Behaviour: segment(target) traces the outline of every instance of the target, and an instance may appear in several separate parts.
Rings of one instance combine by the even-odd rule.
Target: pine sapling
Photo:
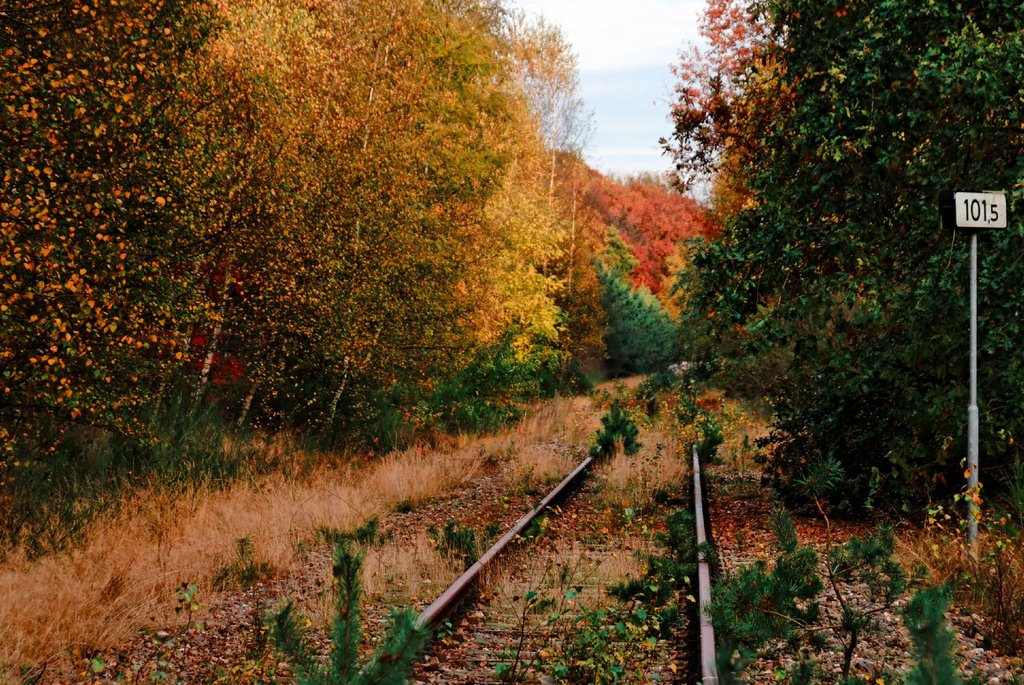
[[[632,455],[639,451],[641,444],[638,440],[639,430],[635,423],[617,399],[612,404],[609,410],[601,419],[602,428],[598,430],[595,436],[595,443],[590,450],[590,455],[595,458],[613,455],[620,443],[625,454]]]
[[[946,587],[932,587],[918,591],[910,601],[903,614],[903,618],[913,643],[913,651],[917,664],[907,676],[906,685],[961,685],[962,681],[957,674],[953,658],[954,636],[946,621],[945,613],[951,602],[951,594]]]
[[[361,588],[360,577],[363,557],[351,550],[346,542],[340,542],[336,548],[332,570],[338,598],[332,629],[332,645],[328,664],[322,664],[310,647],[296,617],[291,603],[273,617],[273,633],[278,649],[290,659],[296,674],[296,681],[302,685],[398,685],[405,683],[412,668],[426,641],[427,632],[416,625],[410,609],[393,613],[390,630],[382,645],[368,663],[360,669],[358,662],[358,650],[361,640],[359,605]]]

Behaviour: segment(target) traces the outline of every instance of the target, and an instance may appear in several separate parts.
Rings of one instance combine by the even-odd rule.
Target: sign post
[[[973,557],[977,557],[979,464],[979,416],[977,392],[977,255],[978,231],[986,229],[1007,228],[1006,196],[1001,192],[946,192],[940,193],[940,212],[944,226],[950,230],[965,230],[970,232],[970,327],[968,431],[968,453],[967,457],[968,483],[967,503],[968,513],[967,539]]]

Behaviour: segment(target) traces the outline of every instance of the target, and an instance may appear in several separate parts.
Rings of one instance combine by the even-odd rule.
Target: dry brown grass
[[[547,487],[556,483],[572,470],[581,459],[592,436],[600,424],[600,419],[590,400],[583,398],[557,399],[546,404],[524,421],[514,430],[497,438],[493,447],[494,452],[512,461],[512,481],[515,487],[526,489]]]
[[[622,545],[600,560],[593,572],[592,582],[606,591],[609,586],[631,578],[642,577],[646,569],[646,563],[639,550]],[[643,551],[649,551],[648,545]]]
[[[460,570],[456,564],[440,555],[425,532],[420,532],[412,539],[391,539],[378,546],[371,547],[363,551],[362,588],[364,596],[372,601],[383,602],[391,606],[406,605],[416,600],[437,594],[458,577]],[[322,581],[323,591],[313,598],[297,603],[299,611],[321,629],[329,629],[335,616],[337,599],[329,569],[325,569]]]
[[[619,452],[599,467],[598,473],[601,480],[601,488],[598,498],[599,504],[617,514],[629,508],[639,511],[652,506],[655,493],[681,491],[689,474],[689,462],[685,454],[679,453],[679,444],[675,438],[664,433],[655,427],[646,431],[642,437],[643,443],[639,452],[633,455],[626,455]]]
[[[723,443],[717,448],[717,459],[740,473],[759,469],[753,457],[757,450],[756,441],[768,435],[770,428],[770,419],[760,411],[745,403],[730,399],[720,394],[716,400],[711,400],[718,404],[717,414],[722,430]]]
[[[380,546],[367,551],[363,569],[363,588],[368,597],[375,599],[387,599],[391,605],[437,595],[460,575],[462,569],[453,561],[439,554],[429,536],[421,530],[413,540],[391,540]]]
[[[282,575],[297,567],[299,542],[309,540],[316,528],[350,529],[403,503],[414,504],[457,491],[477,476],[489,458],[512,459],[546,477],[563,465],[557,456],[547,457],[545,446],[569,445],[586,444],[598,421],[588,399],[574,398],[545,403],[509,431],[481,438],[460,437],[443,449],[412,448],[359,468],[348,465],[322,466],[300,481],[280,474],[217,491],[198,489],[172,495],[157,489],[136,492],[117,512],[93,522],[82,543],[66,552],[31,561],[15,549],[0,569],[0,681],[16,677],[17,667],[65,657],[76,647],[105,648],[121,642],[153,616],[163,625],[173,624],[177,585],[186,582],[198,584],[201,593],[208,591],[218,570],[237,556],[236,545],[240,537],[250,540],[258,557]],[[307,472],[308,458],[286,440],[270,439],[257,446],[266,457],[295,467],[292,473]],[[367,559],[367,589],[373,593],[381,588],[377,575],[405,554],[385,547]],[[425,591],[409,568],[396,567],[393,574],[414,594]],[[410,565],[428,559],[425,548],[420,560],[408,559]]]
[[[555,449],[548,445],[531,444],[515,453],[511,480],[514,487],[526,490],[548,487],[558,482],[573,469],[582,456],[573,450]]]
[[[973,559],[961,531],[951,516],[941,512],[922,530],[911,530],[899,536],[896,557],[904,567],[912,570],[925,569],[930,583],[948,585],[955,589],[958,602],[970,613],[983,615],[987,619],[977,623],[974,630],[982,633],[1002,652],[1024,657],[1024,547],[1019,533],[1008,534],[1003,525],[990,521],[982,524],[978,539],[977,560]]]
[[[170,620],[175,601],[175,588],[182,582],[196,583],[202,590],[210,588],[215,572],[234,556],[238,538],[249,538],[258,554],[280,573],[288,570],[298,561],[297,544],[319,527],[350,529],[402,502],[414,503],[452,491],[472,479],[483,465],[479,450],[464,448],[447,454],[411,450],[396,454],[365,468],[324,469],[299,483],[277,474],[256,484],[240,484],[221,492],[194,491],[174,496],[164,493],[140,492],[117,514],[96,522],[81,545],[68,552],[32,561],[14,553],[0,571],[0,625],[6,638],[0,645],[0,664],[25,665],[59,657],[73,646],[107,647],[125,638],[151,615]]]

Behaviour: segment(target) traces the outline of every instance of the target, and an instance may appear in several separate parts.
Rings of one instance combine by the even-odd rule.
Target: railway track
[[[412,676],[415,683],[449,683],[555,682],[549,673],[559,666],[563,668],[588,655],[579,631],[593,613],[618,602],[607,593],[609,582],[644,573],[641,559],[652,551],[651,534],[645,527],[610,529],[606,512],[595,505],[596,483],[587,477],[591,470],[602,468],[587,458],[521,519],[457,580],[420,614],[419,624],[430,629],[435,636],[430,649]],[[714,676],[713,642],[702,648],[696,642],[712,638],[695,611],[689,611],[678,628],[639,644],[651,654],[644,656],[643,678],[649,682],[683,683],[701,680],[707,685],[717,682]],[[707,564],[702,564],[701,580],[707,582]],[[695,504],[702,507],[698,481]],[[626,666],[629,656],[616,655]],[[702,590],[701,602],[706,601],[707,587]]]

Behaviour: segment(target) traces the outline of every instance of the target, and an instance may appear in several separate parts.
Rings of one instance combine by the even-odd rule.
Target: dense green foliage
[[[1008,191],[1011,227],[980,236],[980,372],[983,481],[995,488],[1019,451],[1012,437],[1023,432],[1024,372],[1018,344],[1024,329],[1020,283],[1024,275],[1021,183],[1024,178],[1024,107],[1020,66],[1024,58],[1024,15],[1015,1],[972,4],[920,0],[871,2],[773,0],[754,4],[752,25],[763,30],[763,40],[717,82],[735,86],[718,100],[729,102],[714,125],[680,105],[675,140],[692,144],[695,126],[719,125],[720,170],[746,199],[728,204],[721,238],[698,247],[693,260],[702,278],[692,302],[698,321],[711,320],[714,335],[733,340],[750,362],[772,355],[787,362],[767,389],[776,411],[770,470],[789,493],[792,476],[810,461],[832,456],[848,474],[844,496],[852,508],[862,507],[874,489],[893,495],[892,506],[910,506],[908,497],[959,487],[966,448],[968,239],[940,230],[936,197],[944,189]]]
[[[607,369],[612,376],[651,372],[663,370],[677,359],[677,328],[662,304],[645,286],[635,287],[631,275],[638,263],[632,252],[615,230],[611,230],[602,263],[598,267],[598,278],[601,288],[601,300],[607,316],[607,327],[605,333],[605,361]]]
[[[601,427],[597,431],[594,438],[594,443],[590,449],[590,456],[596,458],[613,456],[619,448],[627,455],[632,455],[639,451],[641,444],[638,440],[639,429],[627,410],[619,400],[614,400],[608,411],[601,419]]]

